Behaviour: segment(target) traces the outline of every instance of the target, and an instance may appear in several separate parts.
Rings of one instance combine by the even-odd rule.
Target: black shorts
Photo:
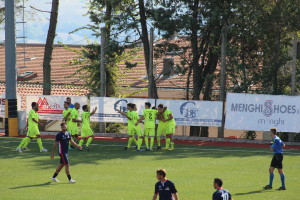
[[[67,153],[58,154],[60,155],[60,164],[69,164],[68,155]]]
[[[271,167],[278,168],[278,169],[282,169],[283,167],[282,163],[283,159],[283,154],[279,153],[281,154],[274,154],[273,158],[271,162]]]

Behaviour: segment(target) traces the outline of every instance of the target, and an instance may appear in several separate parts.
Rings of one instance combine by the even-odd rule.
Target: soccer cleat
[[[41,150],[39,151],[41,152],[48,152],[48,150],[44,148]]]
[[[141,149],[136,149],[136,151],[144,151]]]
[[[90,151],[88,146],[85,147],[87,151]]]
[[[52,182],[61,182],[56,178],[51,178]]]
[[[146,151],[150,151],[149,147],[148,149],[147,147]]]
[[[29,149],[27,147],[23,147],[22,150],[24,151],[25,149],[25,151]]]
[[[169,148],[164,148],[161,150],[169,150]]]
[[[124,150],[129,150],[129,148],[127,147],[125,147]]]
[[[272,186],[268,185],[264,186],[266,187],[262,187],[267,190],[269,189],[272,189]]]
[[[282,187],[280,187],[277,189],[275,190],[286,190],[286,188],[281,186]]]
[[[169,148],[168,151],[174,151],[176,149],[172,148]]]
[[[72,179],[71,180],[70,178],[69,183],[76,183],[76,181]]]
[[[157,150],[161,149],[161,146],[157,146]]]
[[[23,153],[22,149],[20,148],[18,148],[15,150],[21,153]]]
[[[148,150],[151,151],[153,151],[153,149]]]

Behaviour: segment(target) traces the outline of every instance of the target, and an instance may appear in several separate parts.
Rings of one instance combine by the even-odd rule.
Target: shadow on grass
[[[237,193],[233,195],[237,196],[248,195],[262,193],[271,192],[271,190],[260,189],[260,190],[253,191],[242,193]]]
[[[84,163],[84,164],[101,165],[101,161],[114,160],[131,160],[141,156],[146,157],[149,161],[154,160],[162,160],[196,158],[241,158],[255,156],[269,156],[270,160],[272,157],[271,152],[258,150],[257,153],[248,149],[242,149],[223,147],[195,146],[194,147],[183,145],[177,145],[174,147],[188,147],[192,149],[175,149],[175,151],[164,151],[160,150],[136,152],[134,148],[128,151],[124,151],[123,148],[128,143],[122,142],[106,142],[96,141],[91,144],[89,153],[87,150],[80,151],[73,149],[69,151],[69,158],[71,166]],[[50,151],[46,153],[40,153],[35,140],[30,143],[29,146],[30,150],[23,153],[20,153],[15,150],[21,139],[7,138],[7,142],[1,141],[0,146],[0,159],[13,159],[30,160],[30,162],[34,163],[40,168],[44,169],[55,168],[59,162],[59,157],[56,151],[55,160],[50,160],[50,156],[53,144],[53,140],[43,139],[43,146]],[[228,149],[228,151],[218,151],[223,149]],[[298,154],[293,156],[299,156]]]
[[[10,188],[8,189],[17,189],[28,188],[35,187],[48,186],[52,183],[50,182],[44,182],[46,183],[31,185],[21,186]]]

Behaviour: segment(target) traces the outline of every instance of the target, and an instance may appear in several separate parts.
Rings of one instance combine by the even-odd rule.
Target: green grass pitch
[[[57,154],[54,160],[50,160],[50,153],[40,153],[35,142],[29,144],[30,150],[23,153],[15,152],[16,147],[21,140],[20,138],[9,138],[1,137],[0,142],[0,200],[52,199],[56,200],[60,199],[109,200],[148,200],[152,198],[156,181],[155,172],[157,168],[165,168],[167,172],[167,178],[174,182],[181,200],[210,200],[214,190],[212,186],[213,178],[218,177],[223,179],[225,188],[229,190],[233,196],[234,200],[296,200],[300,198],[298,192],[300,185],[300,150],[289,150],[284,153],[284,165],[287,191],[266,190],[261,189],[268,183],[268,169],[272,155],[267,149],[200,146],[177,145],[174,152],[155,151],[149,152],[123,151],[125,143],[109,142],[92,142],[91,152],[71,150],[69,154],[71,175],[77,182],[70,185],[63,170],[59,175],[60,183],[52,183],[50,180],[59,162]],[[44,145],[48,150],[52,149],[53,140],[43,139]],[[276,171],[273,188],[280,187],[280,177]]]

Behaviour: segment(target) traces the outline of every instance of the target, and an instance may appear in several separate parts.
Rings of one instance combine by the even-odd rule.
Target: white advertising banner
[[[137,112],[138,112],[140,116],[145,108],[145,102],[150,102],[154,107],[155,103],[155,99],[149,99],[127,98],[121,98],[97,97],[91,97],[90,100],[90,109],[93,110],[97,106],[97,110],[95,114],[91,116],[91,121],[98,122],[112,122],[127,123],[127,118],[118,113],[116,110],[121,110],[122,112],[126,112],[127,110],[127,103],[133,103],[137,105]]]
[[[67,96],[54,96],[41,95],[37,96],[26,96],[26,107],[27,115],[31,109],[31,103],[33,102],[37,102],[39,109],[38,108],[39,118],[47,120],[62,120],[63,118],[62,113],[64,109],[64,101],[66,101]],[[80,103],[80,112],[82,111],[81,107],[88,104],[88,98],[84,96],[80,97],[81,96],[71,96],[71,100],[72,104],[76,103]]]
[[[0,96],[0,117],[3,118],[5,117],[5,93],[2,93]],[[18,93],[17,95],[17,109],[20,110],[21,110],[21,97]]]
[[[272,95],[241,94],[229,93],[227,95],[225,128],[228,129],[249,130],[260,131],[268,131],[272,128],[277,128],[278,131],[285,132],[300,132],[300,125],[299,121],[300,117],[300,97],[294,96]]]
[[[220,127],[222,122],[222,102],[216,101],[198,101],[188,100],[190,101],[184,100],[171,100],[157,99],[156,105],[162,104],[172,111],[174,117],[177,125],[196,126],[211,126]]]

